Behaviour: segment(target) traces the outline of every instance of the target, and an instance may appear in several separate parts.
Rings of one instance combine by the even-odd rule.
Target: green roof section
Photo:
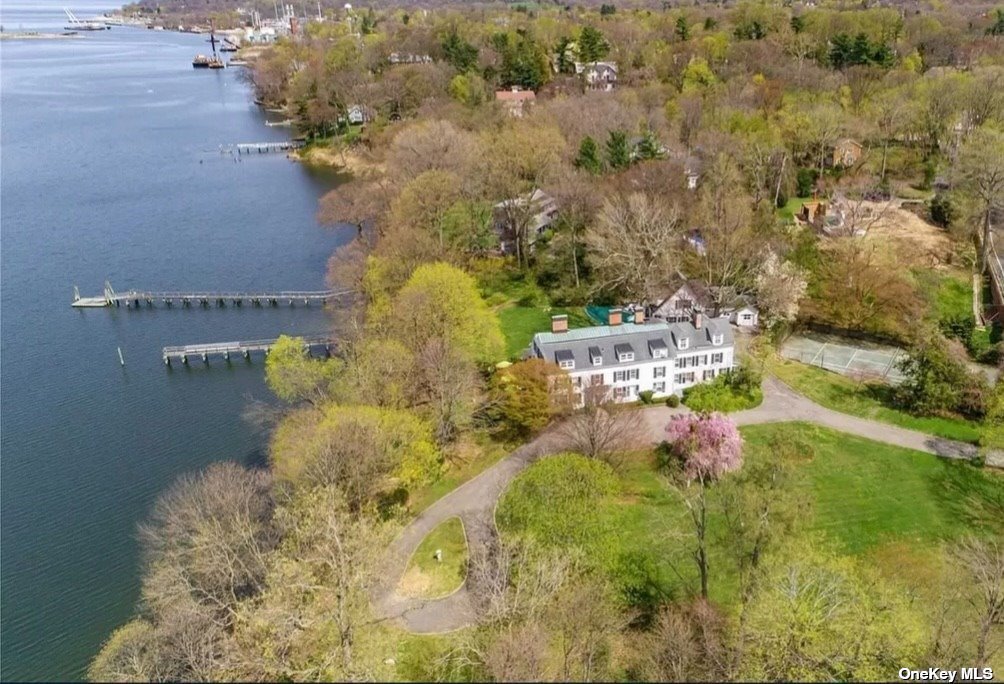
[[[659,332],[669,331],[669,327],[665,322],[643,324],[625,323],[618,326],[605,325],[571,329],[566,332],[560,333],[543,332],[537,333],[536,338],[539,343],[544,344],[559,343],[563,341],[577,341],[617,336],[636,333]]]

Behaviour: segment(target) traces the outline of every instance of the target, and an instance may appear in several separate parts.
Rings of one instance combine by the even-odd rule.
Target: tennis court
[[[897,362],[906,355],[902,349],[863,342],[851,343],[843,338],[812,334],[791,337],[784,344],[781,351],[783,357],[849,376],[864,379],[881,379],[891,383],[896,383],[902,380],[903,376],[897,368]]]

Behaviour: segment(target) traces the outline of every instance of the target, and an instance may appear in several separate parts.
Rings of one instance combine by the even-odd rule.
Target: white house
[[[531,351],[534,356],[553,362],[569,374],[580,402],[586,388],[604,387],[608,397],[617,402],[636,401],[640,392],[651,391],[656,399],[680,393],[688,387],[711,380],[721,373],[730,371],[735,365],[733,333],[727,320],[706,318],[697,311],[689,321],[672,323],[663,322],[621,323],[620,310],[610,311],[610,325],[568,330],[566,315],[552,317],[552,332],[536,333],[531,344]]]
[[[616,63],[610,62],[590,62],[588,63],[575,63],[575,72],[583,77],[587,90],[609,91],[613,90],[616,84],[618,75],[618,69]]]

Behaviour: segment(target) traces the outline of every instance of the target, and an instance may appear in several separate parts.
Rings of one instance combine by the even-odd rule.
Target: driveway
[[[506,486],[524,469],[542,456],[561,451],[565,446],[555,431],[550,431],[524,446],[434,503],[407,526],[388,548],[384,577],[372,593],[374,609],[380,618],[397,620],[406,629],[415,633],[436,633],[452,631],[476,623],[480,613],[466,582],[458,591],[443,599],[415,599],[400,596],[395,590],[412,554],[429,532],[444,520],[459,516],[464,523],[470,556],[483,551],[498,533],[493,522],[495,506]],[[977,454],[977,447],[874,421],[852,416],[822,407],[772,377],[764,380],[764,400],[759,407],[730,415],[739,426],[779,422],[804,421],[892,445],[905,447],[951,459],[969,459]],[[687,412],[685,407],[672,409],[663,405],[642,409],[646,439],[655,445],[663,440],[664,429],[671,416]],[[988,463],[1004,468],[1004,457]]]

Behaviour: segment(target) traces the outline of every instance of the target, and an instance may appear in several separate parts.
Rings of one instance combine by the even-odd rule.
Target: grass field
[[[801,518],[799,534],[822,535],[827,547],[871,561],[897,545],[906,545],[921,554],[940,554],[940,544],[978,527],[1003,525],[1004,477],[916,451],[883,444],[807,424],[791,423],[743,427],[747,459],[772,457],[770,442],[776,436],[813,445],[813,455],[795,466],[795,484],[809,503],[809,513]],[[671,597],[694,588],[697,576],[687,552],[692,530],[684,504],[655,469],[651,454],[636,454],[619,474],[619,492],[596,504],[602,512],[602,522],[594,527],[602,531],[584,551],[584,557],[600,559],[604,570],[629,602],[643,596]],[[736,575],[715,516],[711,524],[711,599],[727,605],[736,601]]]
[[[892,407],[888,405],[888,385],[859,383],[849,378],[821,369],[785,359],[771,358],[766,361],[766,369],[788,385],[825,407],[856,416],[873,419],[949,439],[976,444],[980,433],[976,423],[959,418],[926,417],[916,416]]]
[[[516,305],[500,309],[498,313],[506,340],[507,350],[507,356],[511,359],[517,359],[524,349],[528,347],[535,333],[550,331],[551,319],[553,315],[565,314],[569,316],[569,327],[574,328],[587,326],[592,324],[581,307],[569,309]]]
[[[794,220],[795,215],[800,211],[802,206],[809,198],[801,198],[795,197],[789,199],[783,207],[780,207],[776,210],[778,217],[790,222]]]
[[[445,521],[432,530],[415,551],[401,580],[399,586],[401,593],[407,596],[423,598],[438,598],[450,594],[462,585],[466,576],[468,554],[463,525],[459,518],[454,517]],[[437,560],[435,555],[437,550],[441,551],[442,560]]]

